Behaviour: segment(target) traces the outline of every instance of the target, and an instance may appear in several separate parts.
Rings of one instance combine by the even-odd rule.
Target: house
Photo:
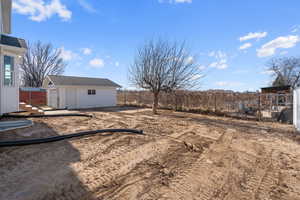
[[[264,94],[270,93],[277,94],[287,94],[292,92],[291,87],[290,85],[285,85],[287,86],[277,86],[267,87],[261,88],[261,92]]]
[[[9,36],[11,27],[11,0],[1,0],[0,3],[0,57],[0,115],[11,112],[18,111],[19,109],[19,64],[24,53],[26,52],[27,48],[25,40],[18,38]]]
[[[62,108],[75,109],[87,108],[116,106],[117,98],[117,88],[120,88],[121,86],[108,79],[99,78],[77,77],[70,76],[48,75],[43,84],[43,88],[47,89],[47,104],[52,107],[62,109]]]

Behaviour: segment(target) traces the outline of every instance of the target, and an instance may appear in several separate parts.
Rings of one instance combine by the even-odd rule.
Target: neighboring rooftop
[[[100,78],[79,77],[71,76],[52,75],[51,75],[48,76],[54,85],[59,86],[59,85],[68,86],[72,85],[79,86],[100,86],[117,87],[121,87],[121,86],[114,82],[108,79]]]
[[[9,36],[8,35],[4,35],[2,34],[0,38],[2,39],[0,41],[2,45],[5,45],[14,47],[23,48],[27,49],[27,45],[25,40],[23,39],[18,38]]]
[[[287,86],[274,86],[261,88],[262,93],[290,93],[291,91],[291,86],[289,85],[285,85]]]

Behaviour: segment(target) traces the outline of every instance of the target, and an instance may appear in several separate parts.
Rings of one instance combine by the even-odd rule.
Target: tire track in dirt
[[[272,165],[270,165],[262,179],[260,184],[255,195],[255,199],[263,200],[266,199],[271,199],[271,198],[273,195],[273,190],[278,187],[279,173],[279,172],[274,169]]]
[[[205,152],[201,155],[198,159],[191,167],[180,174],[172,180],[168,188],[160,188],[145,195],[142,199],[194,199],[195,195],[199,199],[208,200],[214,195],[215,191],[213,188],[216,188],[216,184],[221,185],[223,184],[226,176],[221,170],[216,169],[211,160],[213,155],[214,156],[220,152],[227,152],[234,134],[234,131],[231,130],[226,132]],[[207,180],[205,184],[203,184],[203,180]]]
[[[72,167],[79,176],[81,183],[86,186],[86,189],[82,191],[88,191],[92,193],[99,190],[104,187],[111,184],[116,178],[128,173],[136,167],[136,165],[155,156],[159,154],[163,154],[167,152],[170,146],[170,142],[167,140],[162,140],[158,141],[153,141],[145,144],[133,149],[127,148],[120,148],[113,151],[106,155],[101,156],[97,156],[91,160],[83,160],[82,162],[73,164]],[[72,188],[75,186],[64,187],[62,184],[59,188],[64,188],[64,191],[55,191],[55,194],[60,194],[60,199],[80,199],[85,195],[78,193],[78,195],[73,193]]]
[[[267,173],[271,166],[270,154],[266,154],[268,155],[257,158],[255,163],[252,166],[255,168],[252,170],[250,170],[249,174],[246,175],[247,179],[246,183],[244,185],[245,190],[240,194],[243,199],[245,199],[251,197],[251,199],[258,199],[256,198],[257,196],[260,188],[267,188],[268,186],[268,180],[267,182],[265,181],[269,179],[267,177]]]
[[[149,192],[150,188],[161,187],[168,184],[168,183],[174,176],[178,171],[181,171],[195,162],[200,155],[199,152],[191,152],[185,145],[183,141],[187,139],[193,141],[193,137],[197,142],[202,142],[206,141],[209,145],[211,143],[211,139],[204,138],[198,135],[196,135],[193,128],[190,128],[185,131],[181,131],[173,133],[167,136],[155,136],[162,139],[166,139],[171,142],[167,152],[163,154],[160,154],[148,160],[145,160],[138,165],[135,169],[131,171],[127,174],[114,180],[119,184],[117,186],[113,185],[109,187],[104,191],[100,189],[95,194],[98,198],[103,199],[141,199],[140,195],[141,196]],[[154,138],[153,136],[149,136],[150,138]]]
[[[0,196],[7,195],[8,199],[18,199],[17,195],[13,194],[31,194],[27,197],[33,196],[35,197],[30,199],[39,199],[46,198],[43,194],[48,194],[50,195],[55,193],[57,198],[64,193],[64,192],[73,188],[73,183],[77,185],[75,188],[80,188],[81,184],[71,176],[68,174],[74,174],[71,168],[65,165],[68,164],[71,166],[81,162],[91,163],[96,162],[95,158],[100,157],[106,149],[110,148],[113,145],[129,137],[134,137],[136,136],[122,135],[115,134],[108,137],[110,140],[102,136],[88,137],[77,140],[70,140],[70,142],[64,141],[55,143],[38,145],[38,146],[19,147],[12,151],[4,152],[1,154],[1,158],[10,158],[15,163],[8,168],[2,166],[0,171],[1,179],[0,188],[6,188],[7,183],[9,185],[15,184],[17,187],[16,192],[6,193],[2,190],[3,193]],[[52,181],[54,182],[46,181],[42,184],[48,185],[46,190],[41,189],[41,193],[32,191],[33,188],[38,187],[35,182],[39,182],[44,179],[45,174],[52,174]],[[30,188],[23,184],[16,184],[19,182],[26,182],[25,177],[28,172],[36,174],[32,179]],[[15,153],[17,153],[21,148],[23,152],[27,152],[25,158],[20,159],[16,159]],[[47,166],[42,166],[42,163],[49,163],[48,157],[57,162],[52,164],[46,169],[43,168]],[[80,153],[80,160],[78,160],[78,154],[70,146],[74,146]],[[82,194],[77,192],[70,192],[71,196],[78,193],[77,198],[84,194]],[[66,163],[64,160],[68,160],[73,161],[73,163]],[[134,149],[134,145],[125,150]],[[32,166],[29,171],[28,166]],[[59,189],[53,190],[53,188],[61,188]],[[108,158],[110,156],[105,156],[104,158]],[[8,169],[10,173],[6,173]],[[87,191],[82,189],[81,191]],[[64,190],[61,193],[60,190]],[[64,153],[57,153],[62,152]]]
[[[208,200],[217,199],[215,200],[252,199],[266,199],[270,198],[271,192],[274,187],[276,187],[278,177],[278,173],[274,171],[271,158],[272,151],[268,153],[265,149],[263,152],[257,152],[257,156],[251,155],[252,154],[240,153],[241,157],[237,157],[236,153],[230,146],[231,142],[234,137],[234,131],[227,131],[214,144],[210,146],[209,150],[203,153],[201,157],[190,168],[173,179],[168,188],[161,188],[157,191],[151,191],[149,195],[145,195],[144,199],[187,199]],[[250,165],[245,168],[249,170],[239,169],[239,167],[242,163],[237,163],[237,160],[242,161],[247,164]],[[238,186],[242,181],[242,189]],[[242,173],[242,177],[237,174],[235,173]]]
[[[276,184],[276,173],[274,173],[272,165],[270,161],[270,153],[266,153],[265,155],[256,157],[252,155],[239,152],[237,158],[229,170],[230,170],[230,174],[228,178],[223,187],[219,188],[219,190],[216,194],[213,199],[220,200],[238,200],[242,199],[246,200],[250,199],[254,200],[259,199],[271,199],[268,195]],[[264,198],[259,198],[263,195],[260,194],[264,194]],[[240,163],[241,160],[244,163]]]

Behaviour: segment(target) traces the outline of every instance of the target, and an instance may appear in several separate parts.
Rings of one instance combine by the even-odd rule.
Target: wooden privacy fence
[[[174,93],[161,93],[159,97],[159,107],[162,108],[186,111],[198,111],[211,112],[234,113],[257,115],[262,111],[266,111],[271,112],[280,111],[284,108],[291,107],[293,102],[291,94],[273,94],[251,93],[227,92],[203,92],[199,91],[195,92],[187,91],[178,91]],[[147,91],[129,91],[119,90],[117,96],[119,105],[129,105],[150,107],[152,104],[153,97],[151,93]]]
[[[20,88],[19,99],[20,97],[20,102],[23,102],[27,104],[35,106],[39,106],[46,105],[47,103],[47,94],[46,90],[38,88]]]

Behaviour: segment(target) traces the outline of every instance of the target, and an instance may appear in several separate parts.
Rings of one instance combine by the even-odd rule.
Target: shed
[[[109,79],[101,78],[78,77],[70,76],[50,75],[46,77],[46,78],[43,84],[43,88],[47,89],[47,105],[56,108],[79,109],[86,108],[105,107],[116,106],[117,100],[117,88],[122,87]]]

